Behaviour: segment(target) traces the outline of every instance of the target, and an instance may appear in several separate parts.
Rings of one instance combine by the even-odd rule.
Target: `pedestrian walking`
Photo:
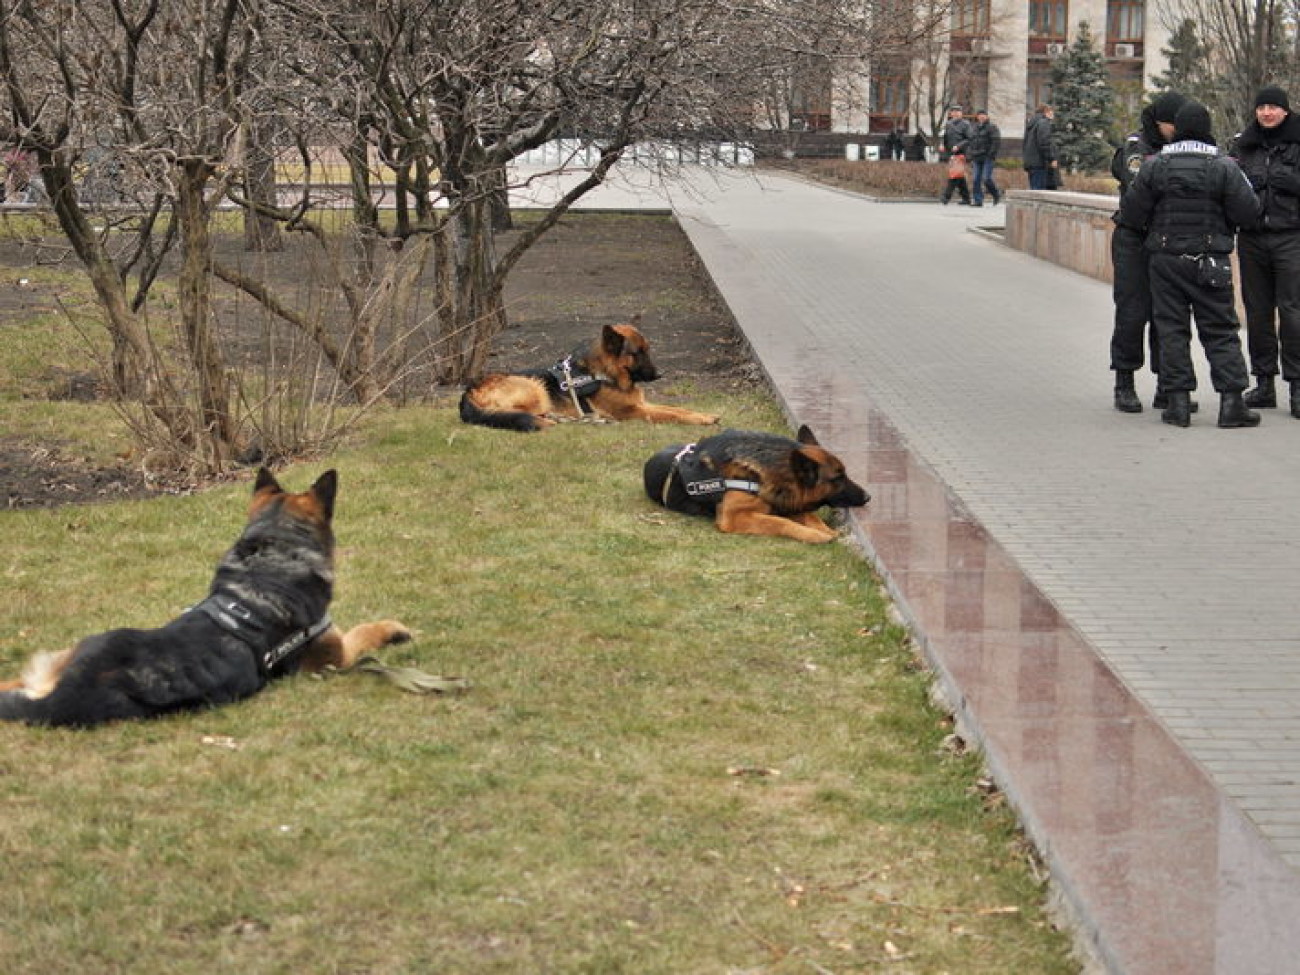
[[[1287,92],[1277,86],[1261,88],[1255,99],[1254,120],[1237,136],[1232,151],[1261,203],[1264,218],[1258,228],[1242,231],[1239,237],[1239,260],[1251,372],[1256,376],[1256,386],[1246,394],[1246,405],[1262,408],[1276,407],[1275,377],[1281,367],[1282,379],[1290,384],[1290,415],[1300,419],[1300,119],[1291,112]]]
[[[1256,225],[1262,206],[1236,162],[1216,147],[1207,108],[1189,100],[1176,112],[1174,140],[1143,164],[1121,201],[1120,223],[1145,234],[1152,296],[1152,315],[1160,343],[1161,384],[1167,396],[1162,422],[1181,427],[1190,425],[1191,393],[1197,384],[1190,351],[1191,321],[1194,315],[1199,339],[1210,365],[1211,382],[1220,395],[1219,428],[1253,427],[1260,423],[1259,414],[1247,409],[1242,397],[1248,380],[1235,308],[1230,257],[1237,228]]]
[[[1114,374],[1114,407],[1122,412],[1139,413],[1143,408],[1135,387],[1134,376],[1144,363],[1144,349],[1149,343],[1151,369],[1157,376],[1157,393],[1152,407],[1162,410],[1167,404],[1163,390],[1159,386],[1159,343],[1154,327],[1148,328],[1151,318],[1151,297],[1148,270],[1148,253],[1144,245],[1144,233],[1120,224],[1117,210],[1111,239],[1114,315],[1110,352],[1110,367]],[[1187,99],[1178,92],[1165,92],[1142,110],[1139,129],[1129,135],[1112,158],[1112,174],[1119,181],[1120,202],[1145,161],[1152,157],[1173,139],[1175,114]]]
[[[967,144],[972,134],[971,122],[964,117],[962,106],[954,105],[948,109],[947,117],[941,136],[942,161],[947,161],[952,153],[960,151],[965,153]]]
[[[991,121],[986,108],[977,110],[970,138],[967,145],[967,155],[972,167],[973,195],[972,206],[982,207],[986,188],[995,206],[1001,202],[1001,193],[994,179],[995,166],[1001,147],[1001,135],[999,127]]]
[[[1052,122],[1054,118],[1054,110],[1049,104],[1039,104],[1035,114],[1026,125],[1022,150],[1023,169],[1028,173],[1029,189],[1038,190],[1052,189],[1053,179],[1059,186],[1059,166],[1052,138]]]
[[[959,192],[961,205],[971,205],[971,196],[967,181],[967,163],[965,154],[960,149],[950,153],[947,164],[947,170],[948,180],[941,197],[944,206],[949,203],[954,191]]]

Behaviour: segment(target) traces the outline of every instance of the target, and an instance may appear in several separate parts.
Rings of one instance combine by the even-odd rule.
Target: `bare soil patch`
[[[602,326],[637,319],[651,343],[653,356],[667,382],[686,380],[703,389],[739,388],[760,377],[725,305],[718,298],[684,234],[673,219],[663,215],[577,213],[567,217],[531,249],[513,273],[507,295],[511,325],[499,338],[490,367],[504,369],[545,366],[594,339]],[[0,434],[0,503],[9,508],[44,507],[151,495],[159,488],[127,464],[107,467],[79,455],[75,445],[33,442]],[[0,321],[54,310],[53,300],[19,283],[38,253],[29,245],[4,240],[0,250]],[[46,396],[51,399],[92,400],[103,395],[94,374],[49,375]],[[276,277],[294,280],[298,255],[292,248],[274,257]],[[40,249],[43,261],[58,253],[57,243]]]

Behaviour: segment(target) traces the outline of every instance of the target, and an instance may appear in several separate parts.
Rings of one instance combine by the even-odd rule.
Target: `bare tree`
[[[138,395],[177,441],[221,463],[235,438],[224,366],[212,333],[207,268],[209,192],[220,158],[233,133],[228,114],[246,79],[249,0],[116,0],[100,4],[50,0],[39,4],[0,0],[0,71],[7,142],[34,153],[54,213],[95,288],[115,349],[114,375],[123,391]],[[163,257],[176,242],[182,254],[179,282],[180,332],[192,371],[197,407],[189,409],[182,391],[161,361],[144,312]],[[79,184],[92,155],[110,155],[121,185],[135,206],[117,222],[129,232],[126,245],[110,250],[109,217]]]
[[[239,445],[240,422],[230,407],[230,380],[213,327],[214,276],[308,339],[328,361],[346,394],[362,404],[384,396],[415,354],[428,357],[437,378],[454,382],[480,373],[506,317],[503,286],[519,260],[582,196],[601,184],[630,148],[734,139],[751,133],[764,82],[775,74],[788,80],[810,62],[831,64],[838,78],[863,70],[870,54],[905,51],[930,23],[905,0],[877,9],[852,0],[613,0],[391,0],[370,4],[329,0],[46,0],[0,0],[0,82],[6,118],[0,137],[35,154],[61,226],[94,283],[116,349],[122,388],[131,384],[172,436],[220,466]],[[285,295],[250,263],[220,261],[213,246],[212,215],[225,199],[246,208],[249,246],[310,249],[328,294]],[[575,172],[561,198],[502,244],[497,234],[509,216],[502,202],[529,175],[514,164],[524,153],[557,139],[571,151],[557,169]],[[149,298],[169,255],[175,256],[179,336],[190,367],[183,379],[170,374],[152,337]],[[109,155],[123,174],[115,207],[99,207],[77,184],[95,152]],[[347,222],[322,186],[345,173]],[[295,161],[298,177],[277,180],[276,161]]]
[[[1194,95],[1207,104],[1220,121],[1235,129],[1250,120],[1254,94],[1266,84],[1295,85],[1300,82],[1300,60],[1297,56],[1300,39],[1300,5],[1294,0],[1164,0],[1158,8],[1160,18],[1173,34],[1191,29],[1204,56],[1192,64]]]

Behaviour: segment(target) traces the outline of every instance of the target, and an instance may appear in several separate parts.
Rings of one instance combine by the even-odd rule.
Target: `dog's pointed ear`
[[[820,479],[820,462],[802,449],[793,449],[791,453],[790,462],[792,471],[800,486],[807,489],[814,487]]]
[[[614,325],[604,325],[602,331],[601,342],[603,350],[607,355],[616,358],[622,355],[624,350],[625,338]]]
[[[275,477],[267,467],[263,466],[258,469],[253,491],[254,494],[269,490],[275,493],[282,493],[283,490]]]
[[[316,498],[321,507],[324,516],[327,522],[332,519],[338,483],[337,470],[331,469],[322,474],[315,482],[310,489],[310,493]]]
[[[805,424],[799,427],[796,435],[796,439],[800,444],[809,445],[819,445],[819,442],[810,427]]]

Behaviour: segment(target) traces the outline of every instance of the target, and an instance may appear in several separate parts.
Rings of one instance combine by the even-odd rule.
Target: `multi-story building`
[[[908,131],[930,131],[947,103],[962,104],[968,112],[983,106],[1010,136],[1039,103],[1051,101],[1050,65],[1075,39],[1082,23],[1088,23],[1095,47],[1105,56],[1116,94],[1136,107],[1153,78],[1167,69],[1163,49],[1169,45],[1169,31],[1145,0],[953,0],[950,32],[929,59],[885,59],[873,65],[865,93],[861,83],[838,89],[834,84],[824,87],[821,107],[809,99],[803,123],[806,128],[855,133],[884,133],[899,122]]]

